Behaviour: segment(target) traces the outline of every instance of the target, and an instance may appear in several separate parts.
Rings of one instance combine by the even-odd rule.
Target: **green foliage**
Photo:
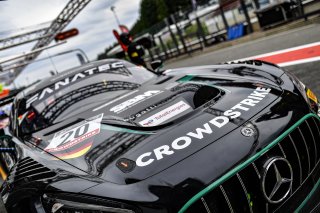
[[[183,11],[189,10],[193,7],[192,6],[191,0],[164,0],[167,6],[169,14],[172,14],[180,10]]]
[[[171,14],[175,13],[179,11],[185,12],[186,11],[191,11],[193,9],[192,6],[192,0],[164,0],[166,4],[168,9],[168,13]],[[209,0],[196,0],[198,6],[199,5],[203,5],[209,3]]]
[[[134,25],[131,30],[131,33],[134,35],[139,33],[145,30],[162,21],[171,14],[175,13],[179,11],[188,11],[192,10],[192,5],[191,0],[142,0],[140,4],[140,16],[139,18]],[[197,0],[198,5],[208,3],[208,0]]]
[[[143,21],[140,19],[138,19],[133,26],[130,31],[131,34],[134,35],[138,34],[138,33],[143,31],[144,29]]]
[[[97,60],[99,60],[106,59],[107,57],[108,56],[104,53],[100,53],[99,55],[98,53]]]
[[[157,5],[155,0],[142,0],[140,6],[140,18],[144,26],[145,27],[147,28],[152,26],[152,25],[157,23]]]
[[[169,14],[168,11],[166,4],[165,4],[164,0],[154,0],[156,1],[157,9],[157,22],[164,20]]]
[[[161,21],[169,15],[167,6],[164,0],[142,0],[140,4],[140,16],[136,23],[134,25],[131,30],[131,32],[133,35],[143,31],[145,29],[147,29],[151,27]]]
[[[173,40],[171,38],[167,40],[166,43],[167,48],[170,49],[175,48],[175,44]]]
[[[108,58],[107,53],[117,45],[119,44],[116,42],[114,42],[114,43],[108,46],[103,53],[99,53],[97,56],[97,60],[100,60]]]
[[[185,32],[187,35],[192,34],[197,34],[198,32],[198,25],[196,24],[195,24],[188,26],[185,30]],[[201,23],[201,25],[205,35],[208,35],[209,34],[207,26],[203,23]]]

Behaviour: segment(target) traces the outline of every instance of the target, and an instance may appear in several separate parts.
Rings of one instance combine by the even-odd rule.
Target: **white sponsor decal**
[[[158,125],[179,114],[191,108],[188,104],[183,101],[179,101],[179,102],[159,112],[140,122],[138,123],[141,125],[146,127],[150,126],[154,126]]]
[[[49,145],[44,149],[47,151],[59,151],[67,149],[95,135],[100,133],[100,131],[101,121],[103,117],[103,113],[99,115],[95,116],[77,124],[63,130],[55,134]]]
[[[106,103],[92,110],[95,111],[99,110],[111,104],[124,98],[133,94],[134,93],[138,92],[140,90],[135,90],[131,92],[130,92],[115,99],[113,99],[113,100]]]
[[[117,114],[135,105],[152,97],[163,92],[164,91],[158,90],[150,90],[152,91],[147,91],[140,95],[136,96],[135,97],[124,102],[111,108],[110,111],[117,113]]]
[[[98,73],[107,72],[112,69],[116,69],[125,67],[123,63],[121,62],[115,62],[115,63],[100,65],[102,66],[92,68],[75,74],[76,75],[70,76],[57,82],[53,85],[51,85],[43,89],[41,92],[37,93],[31,97],[26,101],[26,108],[29,108],[30,106],[34,101],[41,100],[45,97],[57,90],[58,90],[63,87],[67,87],[69,84],[79,80],[80,79],[85,78],[94,74]]]
[[[184,136],[179,137],[172,141],[170,145],[163,145],[154,149],[152,151],[141,154],[136,160],[136,165],[140,167],[148,166],[149,165],[156,160],[160,160],[167,156],[174,154],[176,151],[187,148],[194,140],[201,140],[214,133],[214,128],[221,128],[227,124],[230,120],[241,116],[243,111],[249,111],[251,106],[252,108],[261,101],[270,93],[271,89],[269,88],[265,88],[257,87],[247,98],[243,100],[239,103],[234,106],[229,110],[225,111],[222,116],[218,116],[203,124],[203,126],[195,129],[194,131],[186,133]]]

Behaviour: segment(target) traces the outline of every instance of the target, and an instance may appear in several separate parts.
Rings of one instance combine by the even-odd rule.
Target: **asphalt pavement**
[[[210,52],[197,52],[190,56],[179,60],[170,61],[164,64],[166,69],[173,68],[195,66],[215,64],[224,62],[253,56],[276,51],[320,41],[320,24],[312,24],[309,25],[265,37],[252,41],[247,42]],[[318,97],[320,97],[320,61],[311,62],[302,64],[284,67],[284,69],[293,73],[310,88],[311,88]]]

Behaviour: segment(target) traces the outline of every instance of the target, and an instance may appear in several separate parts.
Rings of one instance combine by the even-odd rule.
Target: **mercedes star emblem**
[[[241,129],[242,136],[243,135],[247,137],[249,137],[253,136],[255,132],[252,128],[248,127],[245,127]]]
[[[275,157],[268,159],[265,163],[263,167],[263,172],[261,181],[262,189],[264,195],[266,199],[269,203],[279,203],[285,199],[290,193],[292,189],[293,173],[292,168],[288,160],[284,158],[280,157]]]

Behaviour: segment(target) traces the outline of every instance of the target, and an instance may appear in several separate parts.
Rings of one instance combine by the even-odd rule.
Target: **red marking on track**
[[[296,61],[298,60],[307,59],[320,56],[320,45],[315,46],[309,47],[308,47],[290,51],[267,56],[263,57],[264,56],[260,57],[258,56],[257,58],[253,57],[253,58],[277,64],[288,62]]]

